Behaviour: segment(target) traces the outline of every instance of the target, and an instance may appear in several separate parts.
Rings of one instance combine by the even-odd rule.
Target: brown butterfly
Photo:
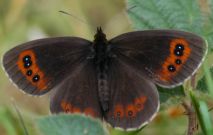
[[[50,110],[54,113],[64,112],[71,113],[81,113],[102,119],[109,123],[112,127],[128,130],[135,130],[140,128],[152,120],[158,111],[159,107],[159,96],[155,84],[169,88],[180,85],[194,73],[201,64],[207,49],[205,42],[202,38],[194,34],[182,31],[168,30],[158,30],[138,31],[126,33],[118,36],[110,40],[106,40],[106,35],[102,32],[101,28],[97,28],[97,32],[93,42],[77,37],[61,37],[40,39],[28,42],[18,46],[8,51],[3,58],[3,67],[13,82],[21,89],[25,92],[32,95],[43,95],[51,90],[55,89],[50,100]]]

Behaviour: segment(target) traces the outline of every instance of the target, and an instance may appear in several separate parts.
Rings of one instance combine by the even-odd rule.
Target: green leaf
[[[138,135],[138,134],[141,130],[142,129],[135,131],[130,131],[126,132],[128,131],[124,131],[113,129],[112,129],[110,133],[112,135]]]
[[[102,125],[102,124],[99,120],[91,118],[92,117],[87,117],[83,115],[77,114],[71,114],[73,115],[67,114],[60,114],[58,115],[54,115],[41,118],[38,121],[38,126],[41,132],[45,135],[106,135],[107,133],[105,129]]]
[[[208,68],[205,64],[204,67],[205,74],[198,82],[196,89],[197,89],[203,92],[208,92],[212,93],[212,95],[213,97],[213,92],[212,92],[213,90],[213,79],[212,81],[213,77],[213,68],[212,66],[209,70]]]
[[[158,86],[159,96],[160,94],[160,99],[161,103],[166,102],[169,98],[177,96],[185,96],[184,90],[183,86],[180,86],[173,88],[168,89],[170,88],[163,88]]]
[[[200,125],[202,130],[205,135],[212,135],[213,133],[213,127],[210,116],[209,115],[208,108],[205,102],[203,101],[198,101],[198,100],[195,96],[191,90],[190,95],[191,99],[197,115],[199,120]]]
[[[127,0],[127,4],[129,8],[130,7],[136,6],[127,11],[130,18],[135,29],[143,30],[148,29],[175,29],[193,32],[205,37],[209,43],[209,47],[213,49],[213,16],[212,12],[210,12],[206,13],[206,12],[202,10],[209,7],[204,7],[199,4],[199,0]],[[213,0],[209,0],[213,3]],[[201,4],[204,5],[206,4]]]

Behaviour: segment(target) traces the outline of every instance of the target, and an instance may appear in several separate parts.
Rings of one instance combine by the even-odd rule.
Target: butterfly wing
[[[146,124],[153,119],[159,108],[159,97],[156,86],[152,82],[148,80],[138,73],[122,60],[122,58],[116,59],[116,58],[111,60],[109,68],[108,79],[109,88],[111,91],[109,106],[109,109],[104,115],[105,120],[111,125],[116,128],[119,128],[127,130],[135,130],[140,128]]]
[[[53,38],[40,39],[28,42],[18,46],[10,50],[4,55],[3,60],[3,66],[5,70],[10,78],[17,86],[17,87],[21,89],[25,92],[34,95],[40,95],[45,93],[58,84],[70,74],[72,74],[74,69],[78,66],[78,64],[86,60],[87,56],[91,55],[91,42],[80,38],[74,37],[59,37]]]
[[[83,113],[90,116],[102,118],[101,107],[99,103],[97,85],[97,75],[95,69],[96,69],[94,64],[93,63],[92,59],[91,59],[86,63],[82,63],[79,67],[75,69],[75,74],[71,75],[58,86],[55,89],[55,91],[51,98],[50,105],[50,109],[52,113],[66,112],[67,113]]]
[[[197,70],[201,63],[206,52],[207,48],[204,40],[200,37],[194,34],[186,32],[171,30],[150,30],[144,31],[132,32],[120,35],[121,36],[116,37],[109,41],[109,44],[111,44],[111,49],[114,54],[122,54],[126,61],[129,61],[126,63],[131,63],[131,66],[135,68],[137,71],[151,79],[156,83],[162,86],[167,87],[173,87],[180,84],[190,76]]]

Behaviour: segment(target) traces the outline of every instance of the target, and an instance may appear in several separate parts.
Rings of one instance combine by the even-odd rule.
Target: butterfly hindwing
[[[72,75],[65,79],[60,85],[55,88],[55,92],[53,94],[51,98],[50,105],[50,109],[52,113],[66,112],[67,113],[82,113],[95,117],[102,118],[101,105],[100,107],[98,94],[97,79],[97,75],[92,60],[88,60],[87,62],[83,63],[77,68],[73,71],[76,73]]]
[[[195,72],[200,65],[206,52],[207,48],[204,40],[200,37],[194,34],[186,32],[171,30],[148,30],[146,31],[142,31],[126,33],[112,39],[108,42],[111,44],[112,52],[122,54],[125,59],[132,62],[131,66],[138,70],[138,72],[141,72],[153,81],[158,84],[165,87],[172,87],[180,84]]]
[[[58,84],[78,66],[78,64],[85,60],[91,53],[91,42],[80,38],[70,37],[60,37],[56,38],[52,38],[40,39],[28,42],[18,46],[12,49],[5,54],[3,58],[3,66],[8,75],[15,84],[21,89],[25,92],[34,95],[40,95],[45,93]]]
[[[115,58],[111,60],[111,63],[109,67],[108,79],[109,87],[111,92],[110,97],[109,109],[104,115],[104,119],[111,125],[116,128],[128,130],[132,130],[139,129],[153,119],[159,108],[159,98],[157,90],[155,84],[145,78],[140,74],[139,74],[133,69],[120,59]]]

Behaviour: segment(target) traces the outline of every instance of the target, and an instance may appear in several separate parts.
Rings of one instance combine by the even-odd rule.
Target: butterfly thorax
[[[108,49],[106,35],[102,32],[101,28],[97,28],[97,32],[95,36],[94,45],[95,56],[94,57],[94,63],[96,67],[98,83],[98,88],[99,96],[103,112],[108,110],[109,94],[109,90],[107,82],[108,75],[107,77],[108,63],[109,58],[108,53]]]
[[[107,57],[107,44],[106,35],[102,32],[101,28],[97,28],[97,32],[95,36],[94,44],[95,56],[95,62],[98,66],[99,65],[104,62]]]

